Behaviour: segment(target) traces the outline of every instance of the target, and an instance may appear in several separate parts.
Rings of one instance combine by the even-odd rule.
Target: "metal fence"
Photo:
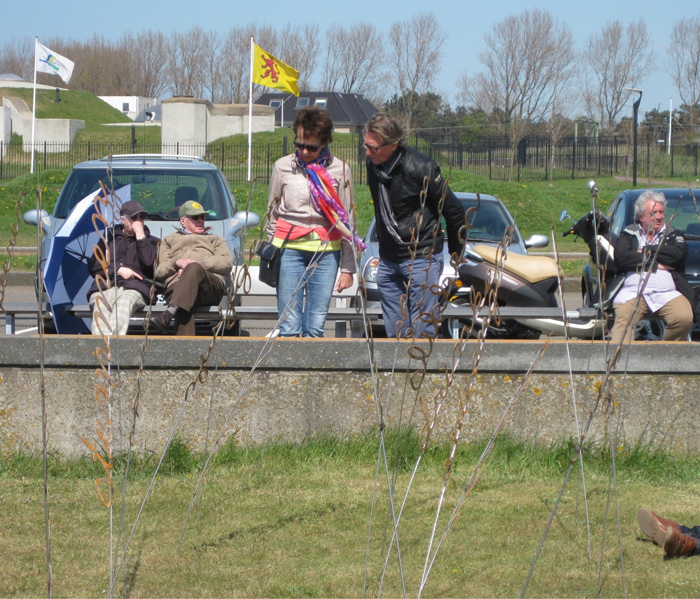
[[[552,140],[544,137],[529,137],[522,140],[514,149],[504,137],[490,137],[470,142],[428,142],[419,138],[409,138],[408,144],[434,159],[444,168],[454,168],[496,180],[543,180],[624,174],[631,175],[633,166],[633,144],[617,137],[595,139],[589,138]],[[78,143],[39,143],[35,145],[35,170],[69,169],[76,163],[113,154],[148,153],[202,156],[219,167],[232,184],[248,181],[248,143],[169,144],[82,142]],[[670,148],[647,137],[637,145],[637,174],[639,178],[679,177],[685,179],[698,179],[700,152],[698,143],[673,144]],[[251,150],[251,178],[268,183],[274,161],[291,152],[293,147],[289,138],[278,142],[253,143]],[[30,173],[31,144],[27,143],[0,143],[0,179],[9,179]],[[347,162],[352,169],[355,183],[365,183],[365,156],[360,136],[354,135],[352,143],[333,143],[333,153]]]

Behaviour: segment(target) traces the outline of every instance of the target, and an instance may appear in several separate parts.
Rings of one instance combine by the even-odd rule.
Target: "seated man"
[[[688,527],[659,516],[647,508],[641,507],[637,514],[638,523],[644,534],[651,538],[656,544],[662,546],[667,556],[674,557],[697,555],[700,551],[698,544],[700,537],[700,526]]]
[[[686,340],[694,318],[692,303],[693,291],[685,278],[684,269],[688,248],[682,233],[665,223],[666,199],[662,193],[647,190],[640,195],[635,204],[635,223],[623,230],[615,246],[615,263],[618,273],[625,273],[625,280],[614,301],[615,317],[611,338],[615,342],[632,339],[637,322],[651,313],[660,316],[666,323],[663,341]],[[637,295],[641,295],[636,311]]]
[[[91,330],[93,335],[126,334],[131,314],[150,303],[150,293],[151,281],[145,282],[144,278],[153,279],[153,267],[157,254],[158,238],[151,235],[144,223],[147,213],[139,202],[132,200],[124,203],[120,210],[120,224],[107,231],[107,253],[104,241],[100,240],[93,255],[88,261],[89,272],[93,277],[104,276],[106,289],[101,293],[96,280],[87,293],[88,299],[93,311]]]
[[[156,278],[166,283],[165,296],[168,306],[164,312],[150,319],[150,328],[159,332],[169,332],[171,321],[175,320],[175,335],[195,335],[194,310],[198,305],[217,305],[225,294],[225,277],[231,272],[233,265],[233,258],[223,238],[217,235],[209,234],[205,224],[205,216],[209,213],[196,201],[186,201],[179,210],[181,229],[163,239],[160,246],[156,271]]]

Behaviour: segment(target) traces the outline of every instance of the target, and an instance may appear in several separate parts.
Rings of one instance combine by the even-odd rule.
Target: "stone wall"
[[[110,417],[113,424],[112,451],[123,449],[133,421],[134,403],[139,402],[133,447],[140,452],[159,452],[173,431],[196,451],[212,445],[213,438],[234,436],[239,444],[257,444],[278,439],[297,441],[322,432],[353,434],[377,428],[380,411],[387,426],[409,423],[437,440],[447,440],[461,421],[460,437],[468,440],[488,437],[504,417],[504,429],[516,436],[547,442],[575,437],[593,414],[589,436],[604,441],[608,425],[620,428],[619,444],[653,443],[675,452],[700,452],[695,418],[700,408],[700,343],[639,343],[622,351],[619,371],[610,375],[610,402],[597,396],[606,379],[606,353],[601,342],[488,342],[481,353],[475,341],[465,344],[461,355],[452,341],[439,341],[431,345],[375,341],[371,353],[376,375],[370,370],[370,348],[365,340],[279,340],[271,345],[263,339],[225,338],[214,345],[205,374],[197,375],[201,357],[207,354],[209,339],[151,338],[141,360],[142,338],[121,338],[111,342],[111,415],[95,387],[110,388],[98,370],[98,356],[105,343],[92,337],[50,337],[44,342],[44,382],[49,448],[69,457],[89,453],[82,439],[97,440],[97,431]],[[0,452],[41,450],[40,339],[5,337],[0,350]],[[479,361],[479,371],[472,377],[473,362]],[[442,399],[438,418],[431,416]]]

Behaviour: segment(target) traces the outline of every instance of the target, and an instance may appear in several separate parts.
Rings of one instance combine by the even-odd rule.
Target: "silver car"
[[[224,238],[237,264],[242,264],[245,229],[259,224],[261,218],[255,213],[238,211],[235,198],[226,178],[216,166],[198,157],[143,154],[139,155],[120,155],[78,163],[71,171],[61,191],[52,215],[45,211],[30,210],[23,215],[25,222],[32,225],[41,225],[43,232],[41,256],[37,266],[43,270],[53,239],[72,210],[81,200],[100,191],[100,182],[110,191],[116,189],[116,194],[140,202],[149,215],[145,223],[152,235],[162,238],[174,232],[179,225],[179,206],[189,200],[199,201],[209,213],[206,223],[213,233]],[[40,291],[44,301],[48,300],[44,290],[39,290],[37,285],[37,295]],[[87,304],[87,298],[76,299],[76,303]],[[52,323],[46,320],[47,330],[53,330]]]
[[[533,247],[546,247],[549,243],[549,238],[545,235],[533,235],[525,241],[514,220],[503,203],[495,197],[490,195],[462,192],[455,192],[455,196],[461,201],[466,210],[476,208],[469,213],[468,220],[471,226],[468,235],[466,247],[470,248],[476,245],[497,245],[503,240],[505,231],[508,226],[514,226],[514,231],[509,251],[521,254],[527,254],[527,249]],[[379,263],[379,248],[374,218],[364,239],[367,249],[363,252],[360,265],[361,269],[360,286],[366,297],[368,307],[379,306],[379,296],[376,280],[377,270]],[[444,256],[444,269],[440,279],[442,287],[456,276],[451,264],[446,243],[443,250]],[[373,335],[382,336],[384,327],[383,321],[379,320],[372,323]],[[353,321],[352,330],[354,336],[362,336],[362,321]]]

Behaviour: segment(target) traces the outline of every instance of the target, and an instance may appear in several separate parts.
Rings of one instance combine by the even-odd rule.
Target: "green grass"
[[[375,477],[377,437],[371,434],[349,440],[327,435],[296,446],[284,443],[242,448],[227,444],[209,472],[200,499],[189,519],[180,551],[177,542],[203,459],[178,440],[169,451],[129,547],[126,569],[119,578],[117,595],[135,597],[347,597],[376,596],[390,532],[385,474]],[[574,442],[545,446],[504,437],[498,441],[476,490],[467,498],[443,544],[425,590],[425,597],[511,597],[520,594],[573,453]],[[693,525],[699,511],[700,458],[673,456],[641,446],[616,452],[617,492],[628,597],[694,596],[700,580],[695,559],[663,561],[663,552],[642,536],[634,517],[641,504]],[[593,556],[588,556],[584,504],[577,466],[564,493],[526,596],[590,597],[596,595],[599,570],[602,575],[601,597],[623,595],[614,503],[608,506],[610,453],[604,445],[585,447],[586,481]],[[100,467],[85,460],[63,461],[51,456],[49,489],[54,597],[105,595],[108,577],[109,515],[96,496],[93,480],[100,475]],[[15,455],[0,459],[0,530],[0,552],[7,556],[0,579],[0,596],[46,596],[43,494],[40,459]],[[416,596],[444,473],[447,446],[430,447],[409,492],[400,527],[402,559],[408,596]],[[389,432],[387,451],[397,505],[405,494],[418,450],[418,438]],[[444,498],[444,512],[437,521],[441,533],[485,443],[476,441],[459,447]],[[142,457],[133,465],[125,496],[126,534],[130,533],[158,456]],[[395,550],[390,556],[382,597],[402,595]],[[116,466],[115,538],[121,506],[121,463]],[[372,497],[376,492],[372,528],[368,537]],[[363,590],[365,557],[368,565],[367,592]]]

